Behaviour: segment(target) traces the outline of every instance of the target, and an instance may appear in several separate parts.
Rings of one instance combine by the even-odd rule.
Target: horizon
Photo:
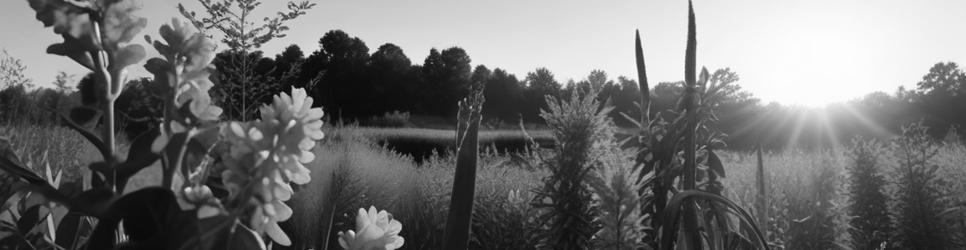
[[[854,100],[876,91],[892,94],[901,86],[911,90],[931,66],[939,62],[966,63],[966,33],[948,32],[966,25],[966,15],[957,15],[956,10],[966,9],[965,1],[934,1],[910,3],[899,1],[858,1],[843,3],[832,1],[800,1],[777,3],[760,0],[745,0],[737,2],[697,2],[695,11],[698,16],[698,64],[711,70],[729,67],[742,78],[737,84],[765,103],[776,102],[790,106],[818,107]],[[480,3],[458,2],[434,3],[427,0],[410,2],[346,1],[320,2],[304,16],[291,22],[287,37],[274,40],[260,49],[272,57],[291,44],[297,44],[307,55],[318,48],[318,39],[329,30],[340,29],[365,41],[371,52],[384,43],[399,45],[414,64],[421,64],[431,48],[444,49],[455,45],[466,50],[474,66],[482,64],[491,69],[501,68],[521,79],[538,67],[547,67],[563,85],[569,80],[580,81],[596,68],[607,72],[610,79],[625,76],[636,80],[632,42],[635,29],[641,32],[650,85],[683,80],[684,47],[687,5],[685,1],[668,2],[612,1],[605,5],[594,5],[572,2],[549,4],[545,0],[522,3],[506,1]],[[59,42],[59,38],[35,20],[26,1],[3,2],[2,13],[14,22],[4,22],[0,27],[22,35],[5,39],[0,46],[27,66],[26,74],[38,86],[49,87],[58,70],[73,74],[75,82],[86,70],[64,58],[52,57],[43,52],[49,44]],[[168,20],[172,17],[180,18],[174,1],[144,1],[143,15],[151,20]],[[262,5],[254,15],[260,17],[283,8],[281,1]],[[156,36],[160,22],[150,22],[142,34]],[[135,77],[149,75],[140,67],[132,67]],[[197,1],[182,1],[189,9],[198,10]],[[150,57],[158,54],[147,48]]]

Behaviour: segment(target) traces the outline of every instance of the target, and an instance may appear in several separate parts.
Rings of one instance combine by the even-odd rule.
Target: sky
[[[272,56],[291,44],[297,44],[308,54],[319,48],[318,41],[326,31],[340,29],[365,41],[372,53],[383,43],[393,43],[401,47],[413,63],[421,64],[431,48],[443,49],[454,46],[463,47],[472,59],[472,64],[504,69],[521,79],[538,67],[547,67],[560,82],[584,79],[594,69],[604,70],[614,80],[620,75],[636,78],[633,41],[635,28],[641,32],[650,83],[682,80],[687,17],[687,0],[640,0],[564,1],[536,0],[445,1],[423,0],[391,1],[357,0],[311,0],[319,4],[302,17],[290,23],[287,37],[274,40],[261,49]],[[728,67],[740,75],[739,85],[764,101],[793,105],[816,106],[859,98],[874,91],[893,93],[900,85],[912,89],[934,63],[949,61],[966,64],[966,1],[956,0],[728,0],[695,0],[698,64],[711,70]],[[81,76],[86,70],[66,58],[45,54],[47,45],[61,41],[59,37],[36,20],[26,0],[3,0],[0,4],[0,29],[9,32],[0,38],[0,46],[28,66],[26,74],[40,86],[49,86],[58,70]],[[141,14],[149,19],[148,27],[141,33],[156,36],[159,25],[179,16],[175,7],[179,1],[146,0]],[[284,1],[266,0],[255,16],[262,17],[283,9]],[[198,9],[197,0],[183,0],[188,9]],[[136,76],[147,74],[140,66],[131,69]]]

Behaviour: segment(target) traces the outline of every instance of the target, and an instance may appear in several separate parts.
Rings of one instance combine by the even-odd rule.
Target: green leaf
[[[79,245],[82,243],[82,239],[86,239],[93,230],[94,226],[93,220],[89,217],[77,212],[71,211],[61,220],[57,227],[56,232],[57,237],[55,243],[59,246],[63,247],[66,249],[79,249]]]
[[[733,202],[722,196],[698,190],[687,190],[676,193],[668,202],[665,208],[657,219],[662,220],[664,226],[661,230],[661,236],[660,249],[665,250],[674,249],[675,234],[679,231],[677,225],[683,211],[683,207],[684,203],[699,199],[716,204],[723,204],[725,208],[735,213],[740,221],[750,226],[761,248],[766,250],[770,249],[765,238],[749,213]],[[706,229],[710,231],[715,229]]]
[[[647,79],[642,43],[640,36],[639,31],[635,30],[635,54],[638,77],[639,84],[639,88],[641,92],[641,98],[642,112],[645,113],[641,115],[646,119],[650,115],[645,112],[649,112],[650,101],[649,86]]]
[[[688,24],[688,28],[685,61],[685,78],[686,86],[690,87],[694,87],[696,83],[696,37],[695,18],[692,4],[690,0],[689,1]]]
[[[125,195],[111,204],[110,208],[102,215],[88,242],[87,249],[112,249],[116,247],[115,234],[121,221],[124,220],[124,231],[128,237],[128,242],[125,243],[125,249],[170,249],[180,245],[185,238],[183,234],[192,233],[191,228],[186,222],[192,216],[185,216],[178,205],[173,192],[168,189],[160,187],[149,187]]]
[[[117,171],[117,186],[123,189],[126,184],[128,179],[143,169],[154,163],[160,158],[160,154],[156,153],[152,151],[152,145],[154,141],[160,134],[159,129],[158,128],[154,128],[136,137],[129,148],[127,159],[116,167]]]
[[[718,176],[722,177],[726,177],[724,167],[720,159],[713,150],[708,150],[708,165],[709,169],[715,172]]]
[[[101,111],[91,107],[85,106],[77,106],[79,107],[72,108],[70,112],[70,120],[81,127],[90,130],[96,126],[100,119]],[[87,94],[86,91],[81,90],[82,94]],[[92,92],[95,90],[89,90]],[[94,86],[89,86],[92,88]]]
[[[68,117],[63,114],[60,114],[61,121],[69,127],[73,129],[82,135],[86,139],[96,147],[101,153],[103,158],[110,157],[107,154],[106,145],[101,141],[99,137],[89,130],[76,123]]]
[[[85,215],[97,217],[104,216],[111,204],[111,203],[115,198],[115,193],[109,189],[101,187],[103,188],[95,188],[88,190],[82,192],[76,196],[71,198],[67,204],[67,205],[73,211],[79,212]]]
[[[66,56],[85,67],[91,70],[95,69],[93,59],[90,54],[81,47],[79,47],[71,43],[66,42],[62,43],[53,44],[47,47],[46,53],[56,55]],[[66,40],[68,39],[66,35],[64,35]]]
[[[20,178],[29,183],[35,185],[48,185],[47,181],[32,171],[26,168],[14,152],[10,144],[6,141],[0,139],[0,169],[10,174]]]
[[[20,233],[24,235],[28,234],[42,221],[49,215],[50,211],[46,206],[42,205],[35,205],[30,207],[25,211],[21,215],[21,216],[17,222],[17,228]]]

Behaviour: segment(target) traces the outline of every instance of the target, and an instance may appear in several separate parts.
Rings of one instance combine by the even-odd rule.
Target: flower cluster
[[[398,235],[402,228],[401,222],[391,218],[393,217],[384,210],[378,211],[373,205],[367,211],[360,207],[356,219],[356,231],[350,230],[339,233],[339,242],[342,247],[348,250],[389,250],[401,248],[404,243],[404,238]]]
[[[94,70],[96,57],[88,52],[104,50],[110,59],[109,71],[115,76],[119,76],[124,68],[140,61],[146,55],[143,46],[134,44],[122,46],[127,43],[146,26],[147,19],[133,15],[138,6],[133,0],[99,0],[77,1],[53,0],[29,0],[30,6],[37,12],[36,17],[47,27],[53,27],[55,33],[63,36],[64,42],[48,46],[48,53],[70,57],[85,67]],[[94,33],[94,22],[103,24],[99,28],[104,29]],[[103,16],[90,16],[95,11]],[[94,34],[101,35],[95,39]]]
[[[171,25],[164,24],[160,30],[161,36],[167,44],[147,38],[148,42],[153,44],[154,48],[166,59],[152,58],[145,64],[145,68],[155,76],[155,81],[164,82],[163,86],[167,86],[166,91],[174,91],[173,103],[168,104],[169,111],[168,117],[183,121],[188,124],[217,121],[222,111],[220,107],[214,106],[208,92],[214,86],[209,77],[211,68],[210,64],[215,55],[215,45],[213,41],[202,34],[196,32],[190,25],[173,19]],[[189,111],[181,114],[176,112],[183,110]]]
[[[311,162],[316,156],[310,151],[323,136],[321,129],[323,112],[320,108],[312,108],[312,98],[307,96],[304,90],[293,88],[291,97],[284,93],[275,96],[272,105],[263,106],[261,110],[261,119],[250,122],[231,122],[222,134],[228,145],[228,152],[222,152],[225,169],[222,173],[224,185],[229,191],[229,203],[237,207],[254,207],[249,224],[255,231],[267,233],[274,241],[284,245],[289,244],[289,239],[279,228],[277,222],[287,220],[293,212],[284,202],[291,198],[293,191],[289,183],[304,184],[310,181],[309,171],[303,164]]]

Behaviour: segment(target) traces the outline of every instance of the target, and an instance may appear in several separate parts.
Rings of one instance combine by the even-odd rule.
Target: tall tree
[[[443,108],[437,113],[447,117],[455,117],[456,113],[456,105],[459,100],[467,96],[471,84],[470,80],[471,74],[471,60],[467,53],[461,47],[451,47],[442,51],[440,55],[444,66],[444,77],[441,83],[444,94],[440,108]]]
[[[526,83],[527,88],[524,93],[525,103],[524,119],[528,121],[540,121],[539,113],[541,109],[546,109],[547,105],[545,100],[546,96],[550,96],[559,97],[561,90],[561,85],[555,78],[552,72],[546,68],[542,67],[527,74]]]
[[[291,85],[298,87],[304,87],[304,84],[298,83],[296,79],[295,79],[301,70],[302,64],[306,61],[304,53],[298,45],[291,44],[281,53],[276,55],[274,60],[275,64],[275,67],[272,73],[272,76],[277,79],[281,79],[286,78],[290,79],[289,82],[282,83],[290,86],[283,86],[283,89],[290,89]]]
[[[954,124],[966,124],[966,113],[962,112],[962,107],[966,107],[966,73],[954,62],[941,62],[934,65],[929,71],[917,84],[915,103],[916,107],[924,117],[924,122],[926,126],[935,129],[930,130],[932,136],[938,137],[944,135],[949,127]]]
[[[485,82],[484,95],[486,102],[483,108],[484,119],[499,119],[505,122],[514,122],[521,118],[519,110],[522,104],[523,98],[523,84],[513,75],[500,68],[496,68],[490,75],[489,79]]]
[[[391,43],[386,43],[378,48],[372,55],[369,62],[369,72],[371,83],[375,90],[374,96],[382,97],[377,112],[398,110],[407,110],[411,108],[411,95],[417,93],[411,89],[415,81],[415,77],[411,75],[412,63],[401,48]]]
[[[322,47],[322,52],[327,60],[325,69],[314,91],[317,99],[321,100],[323,106],[329,114],[333,114],[339,118],[357,119],[365,116],[367,110],[371,110],[372,105],[370,97],[371,85],[367,79],[366,70],[369,59],[369,49],[363,41],[357,37],[353,37],[341,30],[333,30],[326,33],[319,41]]]

